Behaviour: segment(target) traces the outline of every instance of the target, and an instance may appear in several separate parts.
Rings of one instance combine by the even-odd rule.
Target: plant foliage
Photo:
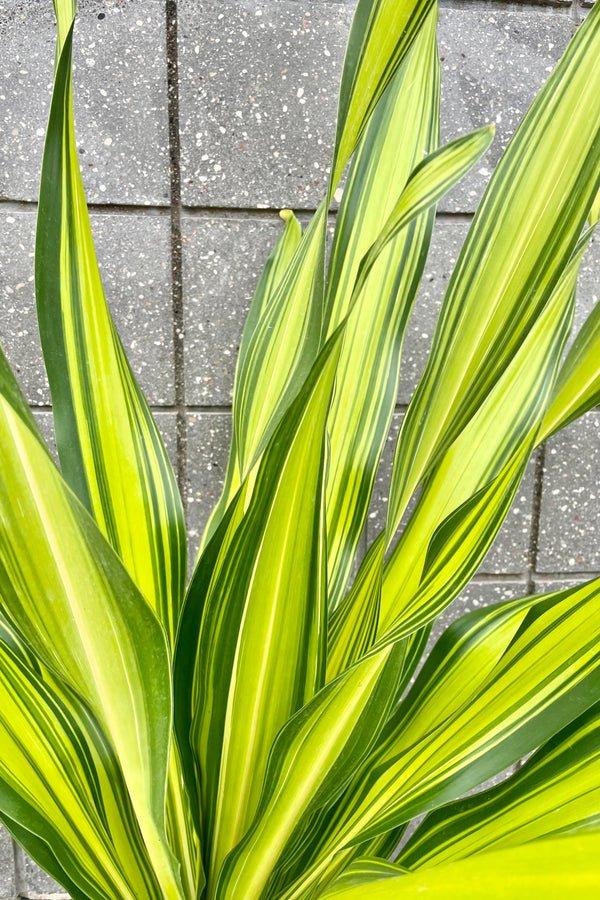
[[[60,470],[55,466],[7,363],[0,361],[0,818],[29,854],[79,900],[284,900],[437,897],[592,897],[600,885],[600,579],[544,596],[530,596],[472,611],[447,628],[414,678],[433,623],[473,576],[503,521],[533,451],[545,439],[600,401],[600,305],[592,312],[563,361],[563,350],[571,331],[578,268],[597,222],[600,179],[600,4],[592,10],[520,126],[490,181],[448,285],[426,369],[406,414],[397,444],[386,523],[351,579],[375,477],[395,406],[403,338],[427,256],[436,204],[486,151],[494,135],[491,126],[439,146],[440,76],[436,43],[437,6],[433,0],[359,0],[344,65],[330,182],[321,206],[304,232],[291,211],[256,289],[240,348],[233,405],[233,438],[223,494],[211,517],[188,588],[183,513],[175,478],[151,412],[137,384],[105,304],[77,158],[72,103],[72,50],[76,0],[54,0],[58,31],[53,94],[42,169],[35,264],[39,326],[52,397]],[[347,176],[326,266],[327,212],[344,169]],[[527,763],[498,786],[461,800],[466,793],[529,754]],[[428,813],[393,863],[389,861],[410,820]]]

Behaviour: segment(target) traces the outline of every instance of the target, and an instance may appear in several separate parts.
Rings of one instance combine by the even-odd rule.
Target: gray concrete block
[[[24,860],[23,871],[26,887],[27,897],[35,898],[39,896],[55,895],[66,896],[65,888],[58,883],[47,873],[42,869],[30,858],[24,853]]]
[[[571,571],[590,572],[600,571],[600,546],[597,541],[600,528],[600,506],[598,502],[598,486],[600,479],[600,412],[590,412],[583,418],[573,423],[548,441],[546,450],[544,483],[542,497],[537,567],[539,573],[567,573]]]
[[[437,218],[430,249],[419,291],[406,332],[402,354],[398,400],[402,404],[409,402],[422,374],[426,364],[437,319],[447,285],[470,225],[470,219],[461,217],[453,218],[444,217]]]
[[[497,574],[524,575],[527,569],[532,512],[534,485],[534,463],[530,462],[512,505],[491,547],[478,570],[479,574]],[[396,444],[403,416],[397,413],[393,417],[392,427],[385,446],[374,486],[367,524],[368,540],[370,544],[384,526],[388,503],[391,474]],[[397,534],[399,536],[416,504],[413,498]]]
[[[185,218],[183,222],[183,280],[184,294],[186,402],[191,405],[227,405],[231,404],[237,355],[246,316],[256,285],[265,262],[283,229],[283,223],[277,220]]]
[[[107,299],[133,369],[151,405],[171,405],[174,399],[173,340],[169,238],[169,222],[166,217],[137,215],[98,215],[92,215],[92,227]],[[0,341],[30,403],[46,405],[50,399],[38,336],[33,282],[35,218],[31,213],[10,213],[0,214]]]
[[[312,2],[308,8],[294,0],[268,0],[248,9],[248,3],[200,3],[184,0],[180,14],[181,120],[183,201],[188,205],[314,208],[323,195],[333,140],[337,92],[353,4]],[[495,147],[444,201],[441,208],[452,211],[474,211],[501,152],[568,43],[573,30],[572,19],[538,9],[515,11],[470,8],[441,10],[439,40],[442,63],[442,133],[444,141],[491,121],[497,126]]]
[[[223,487],[231,437],[231,416],[227,413],[189,413],[187,421],[188,477],[187,501],[188,550],[190,566],[193,564],[202,533],[211,513],[219,498]]]
[[[300,3],[295,0],[262,0],[257,3],[183,0],[179,4],[180,121],[182,153],[182,197],[185,205],[315,208],[324,195],[335,134],[337,96],[347,38],[353,10],[352,4],[325,2]]]
[[[88,0],[80,4],[74,39],[74,65],[75,124],[78,149],[88,201],[102,203],[169,204],[168,132],[164,3],[160,0]],[[52,84],[55,32],[51,3],[24,3],[20,0],[5,0],[0,6],[0,197],[30,201],[37,197],[43,147]]]
[[[444,199],[440,205],[441,210],[464,212],[475,210],[496,164],[525,113],[564,51],[573,32],[573,22],[570,17],[537,10],[512,12],[495,10],[487,6],[478,11],[473,3],[468,9],[441,11],[438,37],[442,71],[442,140],[446,141],[490,122],[496,125],[496,137],[491,149],[475,167]]]
[[[0,826],[0,897],[5,898],[10,898],[14,896],[16,892],[15,883],[15,865],[12,839],[10,835],[3,826]]]
[[[582,578],[578,579],[570,579],[566,578],[545,580],[543,576],[534,580],[534,590],[536,594],[548,594],[557,591],[561,591],[565,589],[577,587],[579,585],[584,583],[586,579]]]

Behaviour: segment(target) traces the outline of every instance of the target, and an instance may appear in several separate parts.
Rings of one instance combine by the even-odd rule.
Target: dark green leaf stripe
[[[361,887],[370,886],[375,882],[398,876],[402,873],[402,867],[383,859],[373,859],[366,857],[358,860],[350,865],[340,877],[336,879],[331,889],[325,892],[322,896],[335,896],[337,892],[351,889],[355,887]]]
[[[36,244],[36,289],[41,340],[52,394],[57,445],[65,478],[88,508],[173,639],[184,589],[186,550],[182,508],[172,468],[154,420],[136,382],[107,308],[97,266],[77,156],[73,124],[71,63],[73,6],[70,0],[57,0],[60,50],[43,161]]]
[[[600,11],[596,8],[577,32],[566,53],[527,114],[495,172],[471,228],[450,281],[436,330],[427,369],[411,404],[399,440],[393,478],[393,499],[389,511],[390,531],[395,530],[408,501],[419,482],[476,411],[518,349],[546,303],[574,249],[600,182]]]
[[[400,857],[403,864],[410,869],[449,862],[487,850],[522,844],[534,839],[588,826],[590,819],[597,828],[600,812],[600,708],[597,703],[556,735],[527,761],[514,776],[494,788],[439,809],[429,816],[408,843]]]
[[[162,894],[153,872],[114,752],[93,715],[68,687],[39,663],[6,621],[0,620],[0,814],[10,829],[14,818],[20,824],[16,834],[27,850],[70,890],[73,897],[133,900],[160,900]]]

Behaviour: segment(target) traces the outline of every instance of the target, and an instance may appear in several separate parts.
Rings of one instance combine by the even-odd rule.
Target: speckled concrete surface
[[[12,839],[6,830],[0,825],[0,896],[4,898],[13,897],[15,893],[15,876],[13,846]]]
[[[74,38],[74,83],[76,134],[85,188],[89,202],[164,205],[169,204],[169,175],[164,2],[157,0],[85,0],[79,4],[80,11]],[[4,0],[0,6],[0,197],[25,200],[36,199],[52,79],[54,31],[51,3]]]
[[[275,211],[288,205],[303,216],[320,202],[327,181],[344,47],[356,0],[178,0],[178,38],[180,157],[169,143],[165,0],[82,0],[75,36],[75,106],[77,141],[106,293],[131,363],[152,405],[168,451],[184,485],[192,567],[199,537],[223,484],[230,437],[233,376],[244,317],[263,264],[283,226]],[[492,150],[442,203],[420,291],[406,333],[397,411],[375,486],[363,547],[383,525],[393,449],[402,414],[424,368],[445,287],[489,175],[531,100],[559,58],[578,21],[592,5],[588,0],[518,0],[442,0],[439,37],[443,92],[441,137],[445,140],[492,120],[498,133]],[[44,436],[53,449],[53,428],[35,321],[32,256],[38,183],[52,75],[54,28],[50,0],[0,0],[0,342],[17,372]],[[463,612],[526,593],[559,590],[600,571],[598,482],[600,477],[600,411],[553,438],[547,445],[543,478],[536,483],[531,463],[508,518],[473,582],[435,623],[430,644]],[[14,897],[18,889],[29,898],[61,889],[19,854],[16,881],[12,840],[0,829],[0,898]],[[577,328],[600,296],[600,241],[594,241],[585,259],[578,282]],[[170,220],[170,163],[179,163],[182,201],[181,244]],[[172,334],[179,317],[185,325],[184,340]]]
[[[231,404],[236,360],[244,322],[258,278],[267,258],[283,229],[283,223],[278,220],[185,218],[182,223],[184,304],[186,337],[185,344],[186,400],[191,405],[226,406]]]
[[[315,208],[324,195],[335,131],[336,97],[351,16],[351,7],[345,3],[313,2],[304,5],[293,0],[271,0],[261,3],[183,0],[180,5],[179,32],[181,91],[182,197],[185,205]]]
[[[211,512],[218,500],[223,486],[227,464],[229,443],[231,439],[231,414],[224,412],[188,413],[187,420],[188,425],[187,504],[187,515],[189,554],[190,565],[195,558],[201,535]]]
[[[592,572],[600,569],[600,544],[598,540],[600,525],[600,412],[592,412],[549,439],[546,450],[544,485],[542,497],[538,562],[538,572],[551,573],[575,571]]]
[[[473,8],[458,10],[442,9],[439,27],[439,44],[442,78],[441,129],[442,141],[447,141],[490,122],[495,124],[496,134],[492,147],[482,160],[453,188],[440,204],[440,209],[455,212],[471,212],[475,210],[497,162],[529,106],[563,53],[572,34],[573,23],[570,17],[542,11],[518,12],[496,11],[491,4],[480,11],[474,3]]]
[[[92,215],[91,221],[106,297],[134,372],[152,405],[171,405],[174,399],[174,387],[170,253],[170,230],[168,218],[134,215]],[[30,403],[44,406],[51,401],[42,359],[37,326],[33,277],[33,260],[35,237],[35,215],[28,211],[4,213],[0,204],[0,341]]]

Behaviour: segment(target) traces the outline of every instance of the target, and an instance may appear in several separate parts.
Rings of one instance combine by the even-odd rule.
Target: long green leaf
[[[236,368],[236,386],[244,371],[246,354],[252,337],[262,317],[276,295],[277,289],[290,263],[302,237],[301,226],[292,212],[285,210],[280,213],[285,222],[285,227],[276,246],[268,259],[255,291],[244,327]],[[245,436],[246,422],[242,420],[234,423],[233,433],[223,491],[218,503],[211,515],[203,534],[198,553],[200,555],[221,520],[233,498],[241,482],[241,469],[237,448],[238,443],[244,444],[248,441]],[[242,431],[238,437],[240,427]]]
[[[73,692],[39,662],[7,622],[0,618],[0,816],[11,830],[18,821],[16,834],[28,852],[68,889],[74,899],[113,900],[117,897],[130,900],[160,900],[162,894],[152,868],[113,749],[93,715]]]
[[[387,877],[387,871],[382,871],[382,877],[377,880],[369,878],[367,886],[369,900],[454,900],[458,897],[467,897],[471,900],[531,900],[540,896],[548,900],[562,900],[566,897],[582,900],[595,896],[600,885],[600,868],[597,861],[600,850],[600,834],[593,834],[538,842],[520,847],[515,847],[408,875],[401,873],[395,878]],[[365,896],[365,884],[350,884],[340,881],[320,896],[333,900],[362,900]]]
[[[141,829],[166,897],[180,899],[181,889],[165,835],[165,791],[169,753],[171,710],[169,659],[165,637],[157,618],[88,514],[64,482],[21,404],[13,405],[14,390],[0,396],[0,593],[3,613],[17,626],[40,659],[60,673],[67,683],[86,699],[113,743]],[[44,605],[38,601],[41,595],[49,599]]]
[[[408,318],[421,277],[431,234],[434,210],[430,209],[406,229],[403,235],[381,254],[368,278],[349,321],[338,371],[337,385],[328,425],[331,453],[327,489],[328,591],[330,608],[335,609],[346,586],[365,519],[374,478],[396,400],[402,342]],[[324,332],[331,334],[347,314],[351,303],[360,261],[378,237],[414,167],[438,145],[439,95],[439,67],[435,37],[437,10],[433,10],[422,27],[411,50],[378,105],[357,150],[346,183],[336,223],[325,297]]]
[[[371,274],[385,256],[386,248],[422,214],[427,212],[465,174],[487,149],[493,137],[493,127],[485,127],[435,150],[413,170],[378,237],[374,240],[357,267],[353,287],[345,301],[347,338],[336,388],[336,398],[330,421],[333,463],[328,486],[328,546],[332,584],[329,603],[334,609],[344,587],[366,514],[378,462],[394,408],[398,374],[399,351],[408,308],[400,309],[400,319],[404,319],[399,333],[388,332],[386,322],[369,320],[373,313],[380,315],[378,294],[363,308],[362,299]],[[386,384],[383,402],[377,399],[380,379]],[[391,304],[396,292],[389,295],[389,285],[383,292]],[[371,416],[378,420],[376,428],[372,428]],[[392,265],[392,259],[387,258],[387,265]],[[411,301],[410,291],[405,300]],[[411,244],[414,236],[407,239]]]
[[[339,794],[375,741],[393,706],[395,684],[402,669],[404,652],[391,646],[329,684],[317,694],[309,704],[292,718],[279,735],[271,755],[265,789],[258,812],[250,831],[227,860],[218,885],[217,897],[221,900],[243,897],[247,900],[257,900],[270,880],[277,863],[290,838],[303,819]]]
[[[339,101],[336,138],[330,188],[334,189],[378,102],[412,45],[429,12],[435,7],[434,0],[360,0],[354,16],[345,58]]]
[[[236,377],[233,402],[233,413],[240,482],[244,479],[264,448],[287,408],[297,394],[316,358],[320,343],[327,215],[327,206],[323,203],[300,241],[288,266],[262,316],[255,323]]]
[[[43,162],[38,215],[35,268],[39,328],[52,397],[58,451],[65,478],[98,523],[173,640],[183,594],[186,565],[186,549],[182,507],[173,471],[153,417],[134,377],[106,305],[97,264],[78,161],[72,109],[72,41],[75,4],[70,0],[55,0],[59,32],[58,59]]]
[[[494,788],[438,809],[427,818],[403,850],[400,859],[403,865],[410,869],[449,862],[484,851],[522,844],[535,839],[600,824],[600,706],[596,704],[556,735],[527,761],[513,776]]]
[[[433,0],[361,0],[354,19],[343,73],[338,114],[338,128],[332,173],[327,195],[299,244],[263,315],[252,321],[242,342],[244,350],[236,375],[234,394],[234,441],[239,470],[236,476],[232,461],[228,493],[230,498],[259,456],[285,411],[296,395],[309,372],[323,343],[325,246],[327,214],[334,188],[345,165],[358,143],[374,109],[413,44],[434,4]],[[211,520],[210,533],[218,520],[217,515]],[[221,516],[226,505],[225,499],[218,510]]]
[[[600,134],[600,10],[595,7],[575,36],[567,51],[528,112],[496,170],[477,213],[449,283],[426,371],[406,415],[397,448],[389,512],[390,534],[395,531],[411,495],[443,451],[470,420],[517,351],[547,301],[575,247],[600,183],[600,156],[597,151]]]
[[[240,525],[221,546],[217,562],[201,592],[206,598],[197,648],[191,738],[197,757],[200,777],[208,869],[215,878],[226,855],[245,833],[256,811],[272,741],[286,721],[313,696],[323,682],[325,657],[325,539],[324,516],[325,426],[343,334],[342,329],[329,341],[306,384],[278,426],[261,460],[248,509]],[[181,628],[189,629],[187,611]],[[209,897],[215,886],[209,882]]]

